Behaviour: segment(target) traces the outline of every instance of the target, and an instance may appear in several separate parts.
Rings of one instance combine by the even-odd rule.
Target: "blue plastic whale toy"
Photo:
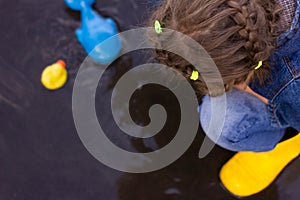
[[[103,18],[94,11],[91,6],[96,0],[65,0],[65,2],[70,9],[81,11],[81,21],[82,23],[80,28],[76,30],[76,36],[86,52],[87,52],[92,59],[101,64],[106,64],[114,61],[120,52],[122,47],[121,39],[117,36],[114,37],[105,42],[100,45],[99,44],[112,36],[116,35],[118,33],[116,23],[110,18]]]

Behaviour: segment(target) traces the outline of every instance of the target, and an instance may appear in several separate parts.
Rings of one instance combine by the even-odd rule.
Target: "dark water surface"
[[[79,16],[78,12],[67,9],[62,0],[0,0],[0,115],[1,119],[0,128],[0,200],[139,200],[227,200],[234,199],[219,186],[218,173],[220,167],[234,154],[217,147],[205,158],[200,160],[197,156],[204,137],[200,129],[193,144],[183,156],[171,165],[159,171],[143,174],[132,174],[119,172],[103,165],[91,156],[81,142],[76,132],[73,120],[71,107],[72,99],[72,90],[76,74],[79,67],[86,55],[76,39],[74,33],[75,29],[80,26]],[[167,111],[172,113],[168,119],[168,124],[165,130],[153,139],[145,140],[131,138],[120,131],[112,120],[110,108],[110,93],[115,82],[125,71],[148,59],[142,52],[136,52],[124,56],[114,62],[103,80],[102,88],[97,91],[96,100],[97,104],[96,109],[99,115],[105,116],[102,122],[109,138],[116,144],[125,149],[138,152],[148,152],[159,148],[168,143],[173,136],[175,124],[179,121],[179,114],[176,101],[172,100],[169,92],[158,86],[146,87],[134,94],[132,115],[138,123],[146,124],[149,120],[146,116],[149,106],[155,103],[165,105]],[[98,0],[95,7],[102,15],[114,18],[117,22],[121,31],[143,25],[148,15],[150,3],[138,0]],[[287,167],[275,183],[259,194],[245,199],[258,200],[298,200],[300,193],[300,160],[298,159]],[[44,89],[40,83],[40,76],[43,68],[60,58],[67,62],[69,74],[69,79],[67,83],[62,89],[51,92]]]

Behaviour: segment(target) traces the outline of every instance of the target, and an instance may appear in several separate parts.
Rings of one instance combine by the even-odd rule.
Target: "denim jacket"
[[[262,86],[256,83],[251,83],[250,87],[256,92],[267,98],[269,100],[268,109],[268,113],[272,126],[281,128],[292,127],[300,132],[300,31],[299,24],[300,4],[300,0],[297,0],[297,6],[293,22],[290,28],[278,38],[278,47],[270,58],[271,69],[270,80]]]

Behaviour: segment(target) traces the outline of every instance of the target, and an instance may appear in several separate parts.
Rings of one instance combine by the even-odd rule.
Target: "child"
[[[204,47],[216,64],[223,78],[227,99],[227,110],[224,127],[220,138],[214,142],[227,149],[240,152],[222,168],[220,176],[224,186],[232,193],[239,196],[247,196],[259,192],[271,182],[285,165],[300,153],[300,135],[276,145],[282,138],[287,127],[292,127],[300,132],[300,39],[299,22],[300,0],[163,0],[152,16],[151,23],[158,20],[162,27],[172,29],[183,33],[191,37]],[[208,91],[200,73],[199,79],[191,82],[197,93],[204,96],[200,110],[200,119],[202,127],[206,133],[210,119],[210,99],[221,94],[216,91]],[[157,50],[156,60],[175,69],[189,79],[195,67],[174,54],[165,51]],[[281,155],[286,158],[279,163],[276,157]],[[251,175],[245,174],[247,170],[252,171]],[[236,169],[236,164],[241,165]],[[237,171],[233,171],[234,166]],[[260,174],[263,178],[259,179]]]

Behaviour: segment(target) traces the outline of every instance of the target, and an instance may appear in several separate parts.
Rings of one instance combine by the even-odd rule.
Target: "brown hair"
[[[268,59],[275,46],[275,40],[276,36],[275,31],[278,25],[280,8],[273,0],[163,0],[153,13],[150,21],[151,27],[157,19],[163,28],[173,29],[191,37],[204,47],[216,64],[223,78],[225,89],[229,90],[235,85],[244,81],[247,82],[254,79],[263,82],[269,69]],[[189,79],[191,73],[195,68],[190,64],[179,56],[163,50],[156,50],[156,59],[161,63],[174,68],[181,74]],[[198,95],[208,94],[208,90],[201,77],[197,80],[191,82]],[[263,66],[258,70],[254,70],[259,61],[263,61]],[[210,92],[211,95],[220,95],[219,92]]]

